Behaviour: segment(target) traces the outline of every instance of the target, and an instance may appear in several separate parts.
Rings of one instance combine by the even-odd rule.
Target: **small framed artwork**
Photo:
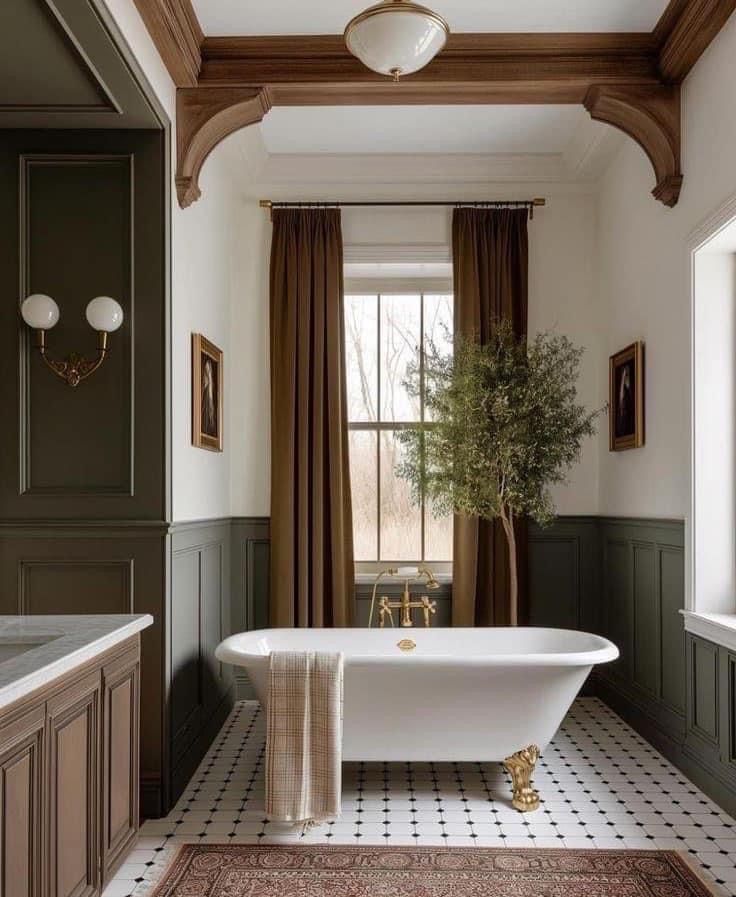
[[[609,451],[621,451],[644,446],[645,440],[644,375],[644,342],[637,341],[614,355],[610,357],[609,386],[610,395],[609,414]]]
[[[222,425],[223,407],[223,352],[216,346],[200,334],[193,333],[192,338],[192,444],[197,447],[220,452],[223,448],[223,429]]]

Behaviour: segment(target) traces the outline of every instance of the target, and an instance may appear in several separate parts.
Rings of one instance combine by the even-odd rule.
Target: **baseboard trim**
[[[150,819],[159,818],[165,814],[164,809],[166,803],[163,791],[163,783],[160,774],[141,775],[140,786],[140,815],[141,819]]]
[[[633,703],[628,696],[619,691],[609,680],[596,676],[594,680],[594,689],[597,696],[716,803],[731,815],[736,815],[736,777],[732,776],[728,769],[719,764],[717,769],[687,747],[684,741],[684,732],[682,739],[666,731],[656,722],[652,716]]]
[[[171,775],[169,807],[165,808],[167,812],[172,808],[186,788],[191,778],[219,732],[233,707],[235,700],[235,686],[232,682],[215,710],[176,765],[172,768]]]

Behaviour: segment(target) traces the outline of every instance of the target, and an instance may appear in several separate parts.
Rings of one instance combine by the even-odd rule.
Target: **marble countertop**
[[[137,615],[58,615],[0,616],[0,710],[68,672],[153,624],[153,618],[147,614]]]

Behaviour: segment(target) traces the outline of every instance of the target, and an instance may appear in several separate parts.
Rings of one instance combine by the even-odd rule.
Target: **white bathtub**
[[[522,627],[518,628],[350,629],[289,629],[263,630],[234,635],[220,644],[215,654],[220,661],[244,667],[262,705],[266,703],[270,651],[342,651],[345,657],[343,760],[377,761],[502,761],[531,744],[545,750],[593,666],[618,658],[617,646],[600,636],[574,631]],[[416,647],[406,653],[397,646],[402,639],[414,640]]]

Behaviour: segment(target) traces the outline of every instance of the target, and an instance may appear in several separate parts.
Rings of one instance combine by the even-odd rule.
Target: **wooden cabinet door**
[[[104,666],[102,672],[103,698],[103,728],[102,751],[103,761],[102,784],[102,860],[103,885],[108,882],[136,838],[139,824],[138,789],[139,745],[139,651],[137,647]]]
[[[15,719],[0,726],[0,893],[5,897],[41,897],[41,870],[43,755],[45,720],[45,706],[42,702],[39,707],[31,709]]]
[[[47,703],[48,749],[48,808],[49,812],[48,883],[48,897],[88,897],[98,892],[100,881],[99,793],[100,787],[99,735],[100,731],[100,672],[96,671],[78,680]]]

